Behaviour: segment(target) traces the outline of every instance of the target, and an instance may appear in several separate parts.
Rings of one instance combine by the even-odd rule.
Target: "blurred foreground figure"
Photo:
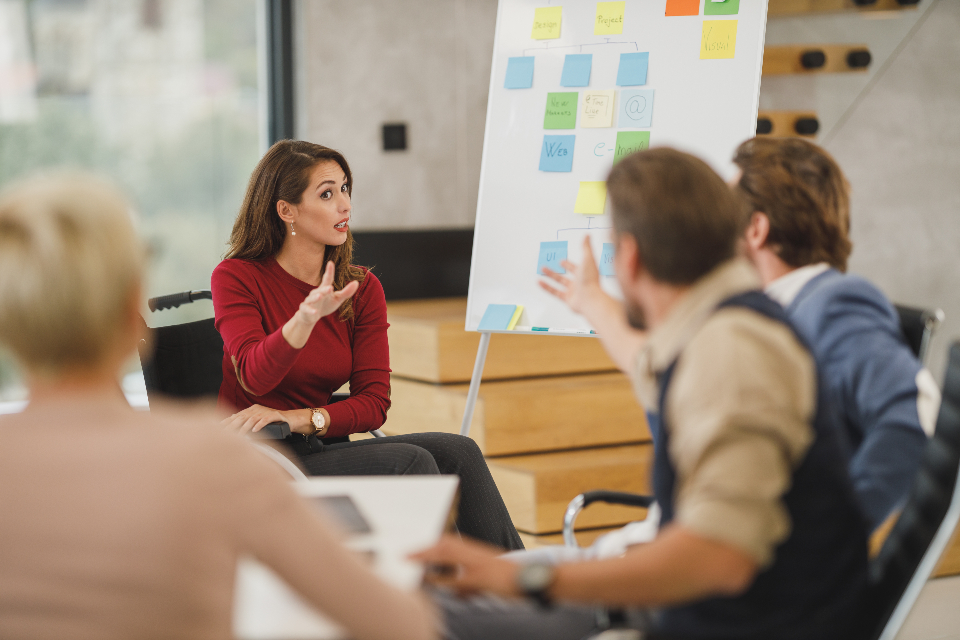
[[[88,176],[56,176],[23,182],[0,194],[0,341],[18,358],[27,377],[32,401],[22,414],[0,417],[0,634],[1,638],[229,638],[236,560],[246,553],[270,566],[307,599],[358,638],[432,638],[434,617],[421,598],[400,592],[380,582],[355,556],[343,549],[312,508],[298,497],[279,468],[239,437],[222,432],[216,415],[185,411],[140,413],[129,408],[116,382],[121,367],[140,339],[138,314],[143,254],[128,217],[128,206],[114,189]],[[363,603],[376,603],[378,616],[370,616]]]

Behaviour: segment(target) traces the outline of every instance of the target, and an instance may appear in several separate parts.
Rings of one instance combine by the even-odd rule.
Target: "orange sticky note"
[[[692,16],[699,15],[700,0],[667,0],[666,7],[665,16]]]

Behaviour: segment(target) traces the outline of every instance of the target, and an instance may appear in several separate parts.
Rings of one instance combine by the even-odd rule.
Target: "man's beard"
[[[646,318],[642,308],[636,303],[629,300],[625,300],[625,310],[628,323],[634,328],[640,330],[647,330],[647,325]]]

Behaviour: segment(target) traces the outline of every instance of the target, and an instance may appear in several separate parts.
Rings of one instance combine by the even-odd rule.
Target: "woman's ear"
[[[295,208],[287,202],[279,199],[276,206],[278,216],[286,223],[290,223],[295,222]]]

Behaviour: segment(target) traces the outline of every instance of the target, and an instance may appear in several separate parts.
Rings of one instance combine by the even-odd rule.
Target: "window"
[[[208,287],[210,274],[222,255],[249,176],[259,157],[259,104],[257,74],[257,0],[0,0],[0,187],[19,176],[42,168],[71,167],[97,171],[115,180],[132,200],[141,234],[151,251],[146,292],[150,296]],[[211,315],[208,301],[146,318],[149,325],[168,324]],[[23,394],[9,359],[0,357],[0,401]]]

